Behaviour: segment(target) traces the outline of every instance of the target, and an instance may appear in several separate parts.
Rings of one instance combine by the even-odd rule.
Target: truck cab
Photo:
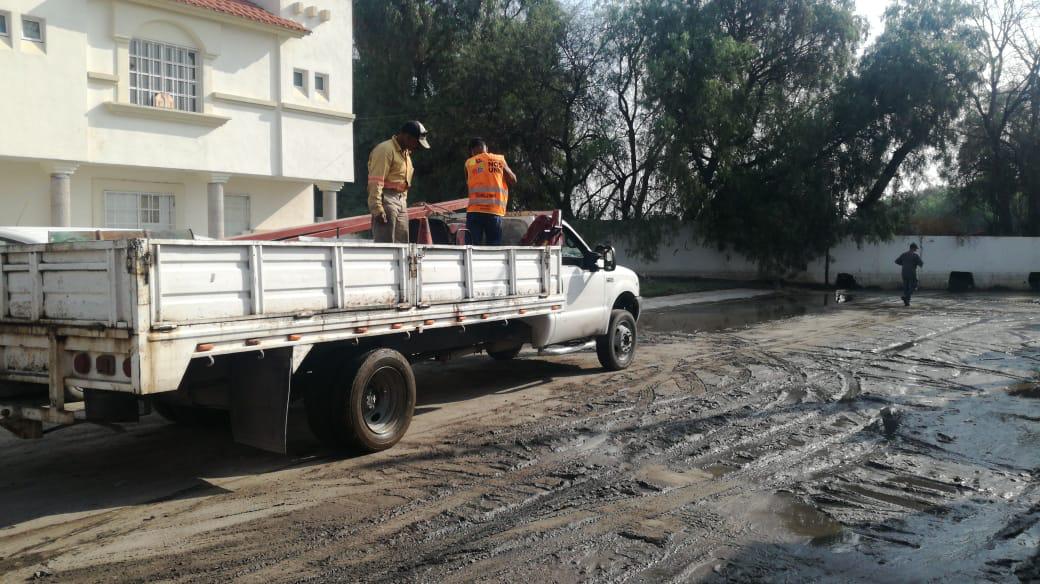
[[[556,315],[552,328],[545,336],[533,339],[533,346],[551,345],[576,339],[595,337],[606,334],[610,321],[611,311],[618,309],[626,310],[637,320],[639,316],[639,277],[631,270],[622,266],[617,266],[613,249],[605,245],[592,249],[569,224],[563,221],[562,246],[562,278],[567,305],[565,311]]]

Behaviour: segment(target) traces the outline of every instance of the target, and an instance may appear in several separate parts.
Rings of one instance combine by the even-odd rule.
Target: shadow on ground
[[[101,426],[84,424],[52,432],[39,441],[21,441],[5,433],[0,438],[0,446],[6,455],[0,481],[0,536],[3,528],[44,517],[186,498],[203,497],[226,492],[206,479],[263,474],[288,468],[323,464],[345,456],[320,445],[308,429],[302,400],[295,400],[289,410],[289,455],[272,454],[233,442],[229,427],[185,427],[167,422],[156,414],[145,416],[139,424],[125,425],[120,433]],[[558,362],[522,358],[509,362],[496,362],[482,355],[444,364],[422,363],[415,366],[418,389],[416,413],[423,418],[451,404],[493,394],[521,392],[561,378],[585,374],[596,369]],[[417,420],[411,431],[424,424]],[[436,425],[435,418],[424,425]]]

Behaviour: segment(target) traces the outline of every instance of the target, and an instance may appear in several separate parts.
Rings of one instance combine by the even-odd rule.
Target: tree
[[[982,40],[973,50],[980,74],[967,75],[960,81],[970,97],[971,111],[963,126],[963,144],[958,154],[958,165],[955,175],[968,197],[983,201],[992,208],[995,218],[994,233],[1002,235],[1017,233],[1015,201],[1021,190],[1027,189],[1031,212],[1030,231],[1040,234],[1040,196],[1037,192],[1034,166],[1036,161],[1034,117],[1040,59],[1040,32],[1036,28],[1040,14],[1040,4],[1030,0],[977,0],[970,22]]]
[[[674,198],[660,171],[665,155],[666,140],[662,125],[661,104],[650,100],[647,94],[648,68],[648,34],[638,22],[638,9],[630,4],[614,3],[606,6],[599,16],[604,22],[605,52],[601,84],[607,92],[610,103],[607,108],[605,130],[611,142],[609,153],[594,176],[595,191],[591,205],[600,204],[590,215],[597,217],[605,215],[621,220],[638,219],[667,210],[674,204]]]
[[[863,238],[887,238],[901,223],[908,202],[893,193],[900,176],[920,168],[932,150],[945,148],[955,136],[948,130],[959,116],[966,97],[956,81],[971,67],[967,53],[972,37],[962,24],[969,12],[956,0],[904,0],[888,11],[885,31],[858,62],[855,57],[866,26],[854,14],[851,2],[840,0],[719,0],[684,5],[646,0],[646,25],[651,32],[652,88],[671,128],[664,168],[671,182],[679,186],[684,215],[706,238],[756,259],[769,272],[800,268],[848,233]]]
[[[663,168],[671,184],[678,190],[684,218],[694,223],[709,240],[732,247],[760,261],[768,270],[802,265],[829,245],[837,211],[828,184],[826,166],[806,166],[825,134],[825,107],[836,83],[850,68],[864,26],[853,14],[851,2],[814,0],[718,0],[686,4],[646,1],[643,21],[650,38],[650,92],[664,110],[664,125],[669,131]]]
[[[466,196],[462,164],[470,137],[483,136],[494,151],[504,153],[521,179],[511,192],[511,208],[559,207],[568,219],[583,212],[591,176],[608,149],[602,130],[605,97],[595,87],[603,57],[603,39],[595,24],[563,9],[557,0],[360,0],[355,7],[357,56],[356,77],[357,122],[356,175],[362,178],[369,150],[409,119],[421,119],[430,130],[433,149],[415,154],[416,176],[410,199],[435,201]],[[363,200],[364,179],[352,186],[352,199]]]
[[[604,131],[603,121],[606,108],[605,95],[597,86],[602,64],[606,56],[603,40],[595,20],[574,12],[560,15],[555,40],[556,65],[534,70],[529,84],[519,89],[512,97],[525,115],[520,118],[517,155],[523,169],[534,179],[528,186],[521,185],[520,193],[532,204],[544,203],[553,208],[559,208],[566,219],[575,219],[591,200],[589,193],[590,179],[608,150],[609,144]]]

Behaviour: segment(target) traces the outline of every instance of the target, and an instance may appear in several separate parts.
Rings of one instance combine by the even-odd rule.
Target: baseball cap
[[[427,137],[428,133],[425,127],[418,121],[413,120],[407,122],[401,127],[400,132],[410,135],[416,138],[421,146],[425,149],[429,149],[430,147]]]

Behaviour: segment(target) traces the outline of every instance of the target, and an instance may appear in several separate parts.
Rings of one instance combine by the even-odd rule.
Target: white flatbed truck
[[[370,452],[389,448],[405,434],[414,410],[416,386],[410,363],[424,359],[443,359],[483,351],[497,359],[512,359],[525,344],[550,352],[566,352],[595,340],[600,361],[609,369],[627,368],[635,354],[640,282],[632,271],[616,267],[611,248],[592,249],[566,224],[562,246],[506,247],[318,242],[199,241],[140,239],[0,246],[0,425],[24,438],[40,438],[46,427],[83,422],[132,423],[153,407],[167,418],[188,424],[228,415],[236,441],[270,451],[285,452],[289,399],[303,396],[312,432],[331,447]]]

